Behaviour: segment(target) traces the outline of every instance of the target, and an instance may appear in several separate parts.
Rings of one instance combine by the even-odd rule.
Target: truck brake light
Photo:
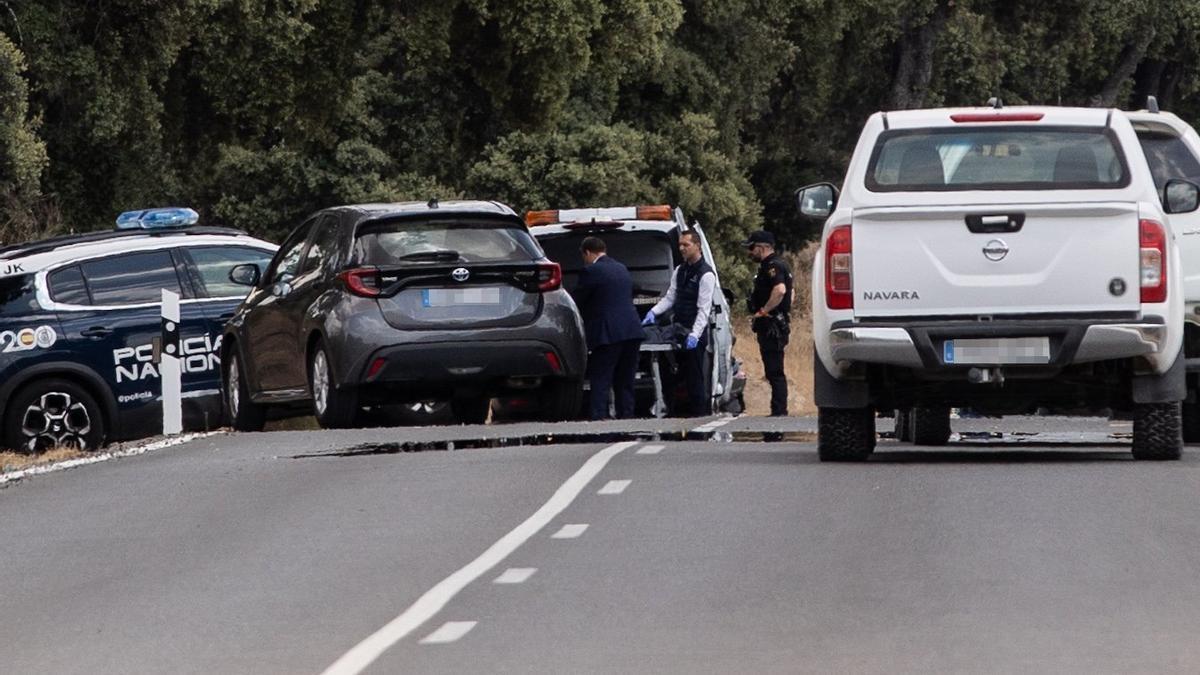
[[[851,225],[835,226],[825,243],[825,286],[826,304],[829,309],[853,309],[853,289],[851,267],[852,260]]]
[[[950,116],[952,121],[959,123],[1002,122],[1028,122],[1039,121],[1043,119],[1045,113],[1031,112],[1024,112],[1020,113],[1015,112],[1011,113],[965,113],[953,114]]]
[[[1142,219],[1139,224],[1140,236],[1140,302],[1145,303],[1160,303],[1165,301],[1167,296],[1167,266],[1166,233],[1162,224],[1152,220]]]

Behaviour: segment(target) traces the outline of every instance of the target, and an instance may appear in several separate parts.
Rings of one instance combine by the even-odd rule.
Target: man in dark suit
[[[608,400],[610,387],[614,393],[617,418],[630,418],[634,416],[634,383],[640,343],[644,335],[633,301],[633,285],[630,273],[623,264],[607,256],[605,241],[590,235],[582,241],[580,249],[585,264],[572,295],[582,315],[589,352],[587,374],[590,384],[590,419],[608,418]]]

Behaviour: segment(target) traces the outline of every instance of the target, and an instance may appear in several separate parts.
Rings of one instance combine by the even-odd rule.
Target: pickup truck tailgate
[[[1113,312],[1137,311],[1140,307],[1139,274],[1139,216],[1136,204],[1091,202],[1024,205],[909,207],[878,207],[855,210],[852,217],[852,270],[855,317],[938,316],[965,316],[1042,313]]]

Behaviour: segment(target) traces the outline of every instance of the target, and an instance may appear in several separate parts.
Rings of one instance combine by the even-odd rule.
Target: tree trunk
[[[897,63],[889,99],[889,108],[893,110],[919,108],[924,104],[932,78],[937,42],[944,29],[950,10],[952,0],[940,0],[932,13],[915,27],[912,17],[905,17],[902,26],[903,32],[897,45]]]
[[[1128,79],[1132,77],[1154,38],[1156,30],[1149,22],[1132,43],[1127,45],[1122,51],[1117,65],[1106,80],[1099,93],[1091,99],[1095,107],[1115,107],[1121,88]]]

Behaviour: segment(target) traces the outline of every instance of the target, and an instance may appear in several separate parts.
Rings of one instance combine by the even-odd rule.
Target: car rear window
[[[1110,130],[1097,128],[1049,127],[964,128],[895,130],[882,133],[871,156],[865,187],[876,192],[919,191],[1086,189],[1112,189],[1129,185],[1129,174],[1124,156]]]
[[[25,274],[0,278],[0,317],[15,317],[29,314],[38,311],[39,307],[36,298],[33,274]]]
[[[456,221],[452,220],[422,221],[401,220],[367,224],[357,229],[355,245],[359,261],[369,265],[387,265],[436,261],[443,262],[493,262],[526,261],[540,258],[542,254],[538,246],[523,227],[490,221]]]
[[[560,264],[563,270],[564,284],[568,291],[573,290],[578,281],[579,274],[584,265],[579,248],[581,242],[587,235],[596,236],[605,241],[608,255],[625,265],[630,271],[635,287],[635,293],[641,295],[659,295],[668,289],[675,262],[674,256],[675,246],[667,233],[649,231],[629,232],[614,231],[602,234],[584,232],[550,235],[539,240],[549,259]]]

